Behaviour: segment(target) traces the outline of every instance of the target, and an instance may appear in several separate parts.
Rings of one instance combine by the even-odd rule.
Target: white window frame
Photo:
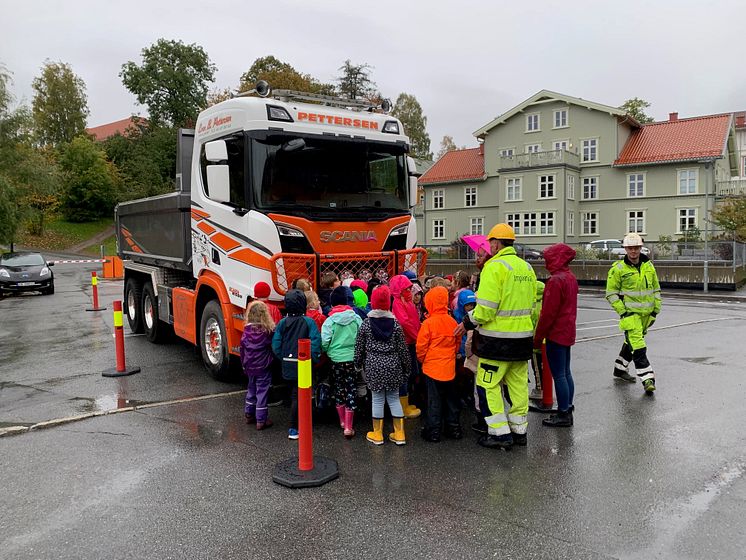
[[[566,220],[567,218],[567,235],[575,236],[575,215],[574,211],[568,210]]]
[[[541,132],[540,113],[527,113],[525,123],[526,127],[525,131],[526,133]],[[533,124],[535,119],[535,125]]]
[[[478,206],[477,197],[477,186],[469,186],[464,188],[464,206],[468,208],[472,208]],[[473,197],[473,204],[469,204],[470,198]]]
[[[592,163],[599,162],[599,146],[600,142],[598,137],[587,138],[581,139],[581,163]],[[595,142],[595,159],[586,159],[586,149],[587,147],[590,155],[591,148],[590,143]]]
[[[581,213],[581,236],[598,236],[599,226],[599,211],[588,211]],[[586,224],[591,224],[591,222],[594,226],[595,231],[591,232],[586,232]]]
[[[559,140],[554,140],[552,144],[554,152],[555,151],[569,151],[569,147],[570,143],[569,139],[561,139]]]
[[[538,236],[538,212],[525,212],[521,214],[521,225],[522,235],[527,236]]]
[[[567,176],[566,194],[568,200],[575,200],[576,192],[576,175],[571,174]]]
[[[638,198],[645,197],[646,193],[646,172],[634,172],[626,174],[626,188],[627,198]],[[632,187],[631,182],[633,177],[635,178],[639,178],[639,180],[636,180],[635,193],[631,191]],[[641,194],[637,194],[638,190],[641,185]]]
[[[504,147],[506,148],[501,148],[499,153],[501,157],[511,157],[511,158],[515,156],[515,147]]]
[[[484,216],[476,216],[474,217],[470,217],[470,235],[484,235]]]
[[[522,224],[521,219],[521,213],[505,213],[505,222],[513,228],[516,235],[522,234],[521,225]]]
[[[588,176],[586,177],[582,177],[582,185],[581,200],[599,200],[599,182],[600,176]],[[588,181],[590,185],[591,180],[595,180],[595,197],[590,196],[586,196],[586,181]],[[590,193],[590,186],[589,190]]]
[[[553,129],[569,128],[569,107],[562,108],[553,110],[553,119],[552,121],[553,125]],[[557,116],[562,113],[564,113],[564,124],[557,125]]]
[[[432,232],[431,230],[433,240],[437,240],[446,239],[445,232],[445,219],[441,218],[439,219],[433,219],[431,223],[432,225]],[[440,236],[436,235],[436,228],[438,228],[442,231]]]
[[[437,210],[445,208],[445,189],[434,189],[432,192],[432,210]],[[437,204],[438,199],[440,201],[440,205]]]
[[[520,177],[510,177],[506,178],[505,187],[505,202],[518,202],[523,200],[522,195],[522,176]],[[513,199],[509,196],[511,187],[511,181],[513,182],[512,186],[514,195]],[[515,196],[517,193],[517,199]]]
[[[742,159],[742,172],[741,177],[746,177],[746,157],[745,155]]]
[[[541,151],[541,144],[539,143],[536,143],[532,144],[526,144],[524,148],[524,153],[529,154],[533,153],[537,153]]]
[[[538,185],[537,183],[538,194],[537,199],[538,200],[556,199],[556,175],[552,174],[548,174],[546,175],[539,175],[537,178]],[[544,185],[547,189],[547,194],[549,189],[551,185],[551,195],[542,196],[542,188],[543,184],[542,179],[545,178],[551,178],[550,182],[545,181]]]
[[[647,224],[646,215],[646,209],[626,209],[626,219],[627,231],[637,233],[641,235],[646,235],[646,222]],[[641,220],[641,228],[639,229],[636,227],[640,224],[636,223],[634,228],[629,227],[632,220],[638,221]],[[632,216],[633,212],[635,214],[641,214],[641,216],[638,215]]]
[[[684,231],[681,227],[682,221],[682,217],[685,217],[688,221],[691,216],[682,216],[682,211],[683,212],[693,211],[693,227],[697,227],[698,221],[698,214],[699,208],[695,207],[676,207],[677,215],[676,234],[683,235]]]
[[[538,214],[538,235],[545,236],[552,236],[556,234],[556,211],[540,211]]]
[[[685,196],[695,195],[699,193],[699,168],[682,168],[677,170],[677,182],[676,191],[678,195]],[[694,172],[694,192],[682,192],[681,186],[682,174],[686,173],[688,174]]]

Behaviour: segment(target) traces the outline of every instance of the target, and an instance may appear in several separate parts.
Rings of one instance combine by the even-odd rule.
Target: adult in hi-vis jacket
[[[467,330],[476,329],[473,336],[473,352],[479,357],[476,379],[479,407],[488,427],[488,433],[477,440],[480,445],[490,448],[508,448],[514,445],[526,445],[526,434],[528,418],[528,364],[533,352],[533,325],[531,315],[536,297],[536,276],[531,266],[517,255],[513,245],[515,234],[513,228],[505,223],[494,226],[488,235],[493,255],[485,264],[481,274],[475,308],[467,314],[455,332],[459,337]],[[512,402],[506,416],[500,383],[506,383]]]
[[[650,394],[656,389],[653,369],[648,360],[645,335],[654,322],[661,309],[661,294],[659,282],[655,268],[647,256],[641,253],[643,241],[638,233],[630,233],[622,240],[626,255],[624,259],[612,265],[609,271],[606,286],[606,298],[620,317],[619,327],[625,334],[625,340],[619,355],[616,359],[613,374],[615,378],[635,383],[635,378],[628,373],[629,363],[633,362],[638,376],[641,380],[645,391]]]

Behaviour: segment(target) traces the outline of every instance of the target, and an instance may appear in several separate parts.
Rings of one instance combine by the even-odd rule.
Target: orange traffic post
[[[553,406],[554,401],[553,392],[553,380],[546,352],[546,345],[542,344],[541,358],[542,362],[541,374],[542,396],[541,403],[532,403],[528,406],[530,411],[549,413],[558,411]]]
[[[116,367],[108,369],[102,372],[102,375],[106,377],[117,377],[130,375],[142,371],[139,367],[126,367],[125,356],[123,326],[122,303],[120,299],[113,302],[114,312],[114,328],[116,359]]]
[[[312,367],[310,339],[300,339],[298,345],[298,419],[299,437],[298,444],[299,448],[297,462],[294,457],[278,464],[273,475],[273,481],[281,485],[292,488],[317,487],[337,478],[339,474],[336,460],[313,455],[313,436],[311,399],[312,401]]]
[[[91,271],[91,281],[93,298],[93,302],[92,307],[86,309],[86,311],[101,311],[106,309],[106,307],[99,307],[98,288],[98,279],[96,271]]]

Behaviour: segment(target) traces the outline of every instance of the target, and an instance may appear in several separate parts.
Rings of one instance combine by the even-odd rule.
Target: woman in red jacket
[[[576,278],[569,268],[569,264],[576,256],[575,250],[562,242],[548,247],[544,252],[546,267],[551,276],[546,283],[541,312],[534,336],[534,348],[541,348],[543,342],[546,338],[546,352],[554,383],[559,412],[541,421],[545,425],[555,427],[568,427],[573,425],[573,410],[574,384],[570,368],[571,346],[575,343],[576,331],[578,283]]]

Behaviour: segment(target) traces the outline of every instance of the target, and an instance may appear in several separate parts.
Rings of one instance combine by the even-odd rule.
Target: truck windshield
[[[269,134],[264,137],[251,136],[251,166],[255,196],[258,206],[265,210],[281,210],[290,206],[297,209],[356,212],[408,211],[408,180],[406,170],[404,146],[306,135]]]

